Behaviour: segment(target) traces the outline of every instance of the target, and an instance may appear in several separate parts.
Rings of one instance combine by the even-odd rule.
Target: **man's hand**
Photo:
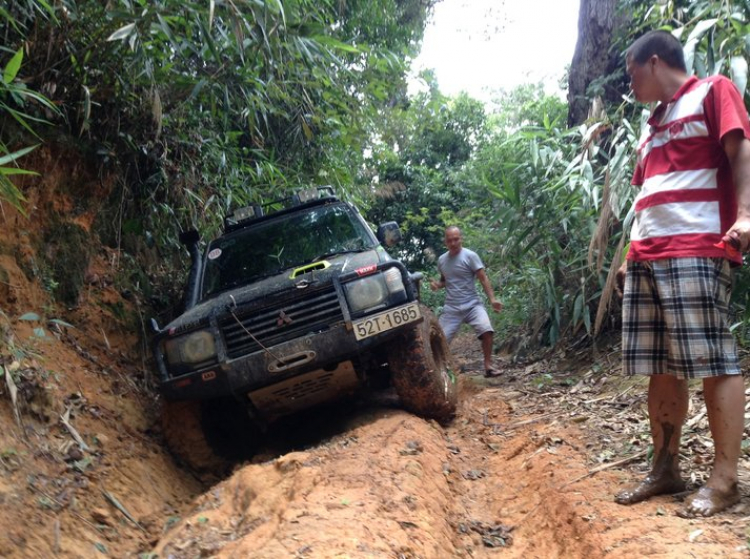
[[[441,283],[435,280],[431,280],[430,283],[430,287],[432,291],[437,291],[442,287]]]
[[[627,269],[627,261],[624,261],[621,266],[616,273],[615,283],[615,288],[619,298],[622,299],[624,295],[624,288],[625,280]]]
[[[494,311],[499,313],[502,310],[503,306],[501,302],[499,301],[495,301],[491,303],[491,305]]]
[[[746,253],[750,247],[750,217],[739,217],[726,233],[723,239],[723,242],[728,243],[736,249]]]
[[[740,130],[733,130],[725,135],[722,140],[723,147],[731,166],[735,185],[737,192],[737,201],[738,209],[736,221],[725,234],[723,242],[735,250],[748,251],[750,247],[750,142]]]

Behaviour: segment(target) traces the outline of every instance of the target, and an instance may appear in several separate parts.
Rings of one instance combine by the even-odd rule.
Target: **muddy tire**
[[[197,473],[212,473],[221,474],[230,470],[234,463],[250,458],[255,450],[257,430],[239,403],[230,399],[219,399],[208,401],[162,402],[162,426],[164,438],[169,449],[178,461]]]
[[[404,407],[408,410],[423,417],[444,421],[449,420],[455,413],[458,397],[458,384],[452,365],[452,360],[447,341],[437,319],[429,309],[420,304],[420,309],[424,318],[422,322],[403,334],[390,345],[389,354],[389,366],[391,371],[393,384]]]

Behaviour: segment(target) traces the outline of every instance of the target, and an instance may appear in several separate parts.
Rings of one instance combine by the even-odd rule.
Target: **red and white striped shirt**
[[[631,184],[642,187],[635,200],[635,216],[628,259],[636,261],[686,257],[726,257],[725,251],[714,246],[737,219],[737,202],[732,170],[720,140],[729,132],[740,129],[746,138],[750,138],[750,125],[745,107],[738,91],[732,82],[724,76],[713,76],[702,80],[692,77],[679,89],[667,105],[660,104],[651,116],[639,142],[636,167]],[[741,255],[734,260],[741,264]]]

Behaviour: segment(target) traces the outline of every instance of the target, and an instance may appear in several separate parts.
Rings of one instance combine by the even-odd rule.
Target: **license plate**
[[[359,320],[353,323],[355,338],[361,340],[418,320],[422,317],[417,302],[410,304]]]

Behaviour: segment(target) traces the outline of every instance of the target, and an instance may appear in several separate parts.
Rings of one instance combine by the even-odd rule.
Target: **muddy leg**
[[[648,476],[639,483],[623,490],[615,496],[615,501],[620,504],[628,505],[643,501],[657,495],[676,493],[685,490],[685,485],[680,475],[679,464],[679,449],[681,430],[687,413],[688,399],[687,381],[668,375],[654,375],[650,377],[648,396],[648,409],[654,449],[654,459],[651,471]]]
[[[484,359],[484,370],[489,371],[493,369],[492,360],[492,354],[493,332],[486,332],[480,336],[482,347]]]
[[[708,418],[715,448],[715,455],[713,469],[709,478],[704,487],[687,499],[685,509],[679,513],[683,516],[710,516],[725,509],[739,501],[740,495],[738,488],[738,463],[744,426],[744,408],[745,400],[743,379],[741,375],[726,375],[718,377],[706,378],[703,383]]]

